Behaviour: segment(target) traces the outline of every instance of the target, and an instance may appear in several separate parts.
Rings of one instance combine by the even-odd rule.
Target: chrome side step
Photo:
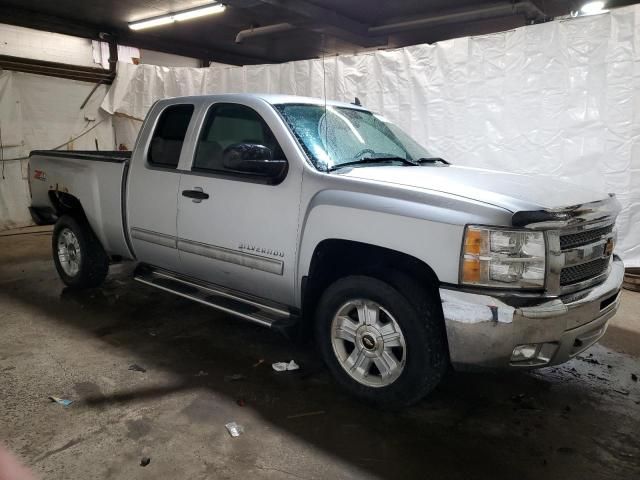
[[[291,326],[294,322],[289,311],[273,305],[267,305],[253,298],[242,297],[226,289],[180,276],[167,271],[144,265],[138,267],[134,274],[134,280],[142,283],[180,296],[267,327],[281,329]]]

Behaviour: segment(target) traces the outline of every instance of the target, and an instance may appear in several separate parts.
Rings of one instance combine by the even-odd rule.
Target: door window
[[[257,112],[249,107],[238,104],[216,104],[208,113],[199,140],[193,165],[193,170],[202,170],[235,173],[239,173],[227,160],[230,151],[244,145],[259,145],[267,148],[259,151],[271,152],[271,158],[265,158],[261,160],[283,160],[285,157],[274,135],[266,123]]]
[[[161,114],[152,138],[148,154],[148,162],[152,165],[164,168],[175,169],[177,168],[185,136],[192,116],[194,111],[194,105],[175,105],[167,107]]]

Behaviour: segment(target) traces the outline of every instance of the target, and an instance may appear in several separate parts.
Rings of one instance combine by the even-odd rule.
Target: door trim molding
[[[205,257],[224,262],[238,265],[278,275],[283,275],[284,267],[284,262],[281,260],[213,245],[193,241],[161,233],[135,227],[131,228],[131,237],[138,240],[154,244]]]
[[[152,231],[135,227],[131,227],[131,237],[135,239],[163,246],[174,249],[178,248],[177,247],[177,237]]]
[[[239,251],[222,247],[206,244],[185,239],[178,238],[177,245],[178,250],[229,263],[235,264],[254,269],[278,275],[283,275],[284,265],[283,261],[271,258]]]

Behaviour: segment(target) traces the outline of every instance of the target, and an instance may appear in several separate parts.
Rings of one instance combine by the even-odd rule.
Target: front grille
[[[561,271],[560,280],[560,285],[563,286],[576,283],[596,277],[605,272],[609,265],[611,257],[605,257],[607,258],[602,258],[578,265],[563,268]]]
[[[607,226],[590,230],[581,231],[577,233],[564,235],[560,237],[560,244],[561,250],[572,248],[589,244],[598,241],[603,236],[612,232],[613,228],[613,224]]]

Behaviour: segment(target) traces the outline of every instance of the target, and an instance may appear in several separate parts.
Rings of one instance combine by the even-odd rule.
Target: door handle
[[[202,188],[198,187],[194,187],[194,189],[190,190],[183,190],[182,193],[183,197],[191,198],[194,203],[199,203],[203,200],[209,199],[209,194],[203,192]]]

